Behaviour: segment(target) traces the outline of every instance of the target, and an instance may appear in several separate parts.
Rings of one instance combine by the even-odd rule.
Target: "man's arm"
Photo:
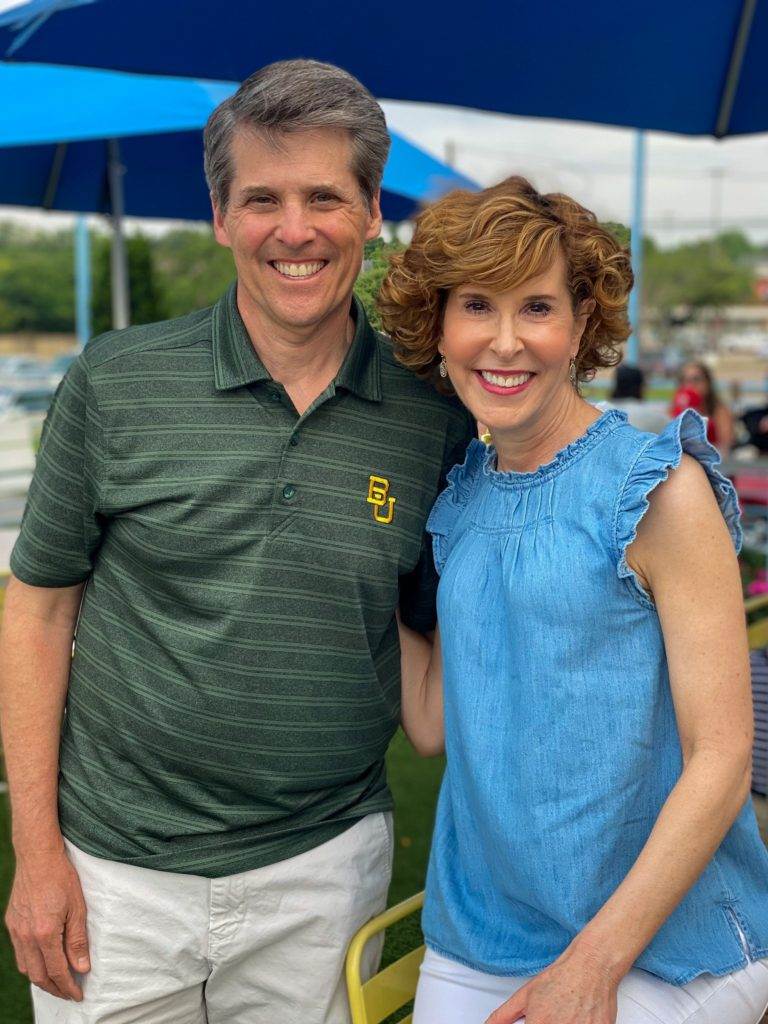
[[[84,584],[51,588],[30,586],[12,576],[7,588],[0,646],[0,719],[12,810],[12,835],[16,858],[16,873],[6,916],[19,970],[28,975],[33,983],[55,996],[80,1000],[83,996],[69,969],[82,973],[89,969],[85,905],[78,877],[67,856],[59,826],[57,803],[60,731],[68,684],[73,638]]]

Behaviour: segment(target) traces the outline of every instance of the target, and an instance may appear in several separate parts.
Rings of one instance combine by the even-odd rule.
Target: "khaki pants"
[[[84,1000],[80,1003],[60,1000],[32,986],[36,1024],[349,1024],[343,969],[346,949],[354,932],[385,906],[392,865],[392,815],[377,813],[366,816],[336,838],[312,850],[276,864],[218,879],[150,870],[95,858],[68,844],[69,855],[81,879],[87,908],[92,971],[83,978]],[[372,941],[366,966],[371,974],[376,970],[381,947]]]

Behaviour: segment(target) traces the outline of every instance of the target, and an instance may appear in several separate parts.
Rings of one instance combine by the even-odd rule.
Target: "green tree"
[[[212,304],[220,297],[235,278],[235,271],[231,251],[219,245],[212,236],[210,228],[204,230],[188,229],[176,230],[156,240],[153,245],[153,250],[158,279],[163,291],[168,316],[175,317]]]
[[[29,231],[12,225],[0,225],[0,332],[30,331],[67,332],[73,330],[74,310],[74,273],[72,239],[71,232],[46,233]]]
[[[660,250],[655,245],[647,248],[644,274],[645,296],[647,303],[665,313],[679,306],[696,308],[704,306],[720,306],[751,301],[753,274],[751,267],[741,254],[734,259],[734,252],[740,250],[735,233],[727,235],[724,243],[719,239],[687,243],[670,250]]]
[[[130,294],[130,323],[143,324],[165,319],[167,315],[165,296],[156,276],[152,244],[146,236],[138,234],[126,238]],[[96,336],[112,328],[111,293],[111,239],[99,235],[93,242],[93,296],[92,301],[93,331]]]
[[[371,322],[375,327],[380,329],[381,323],[377,305],[377,300],[380,287],[389,267],[389,258],[392,253],[400,251],[405,247],[398,241],[386,243],[378,239],[366,245],[364,255],[364,267],[357,279],[355,286],[355,293],[365,308]]]

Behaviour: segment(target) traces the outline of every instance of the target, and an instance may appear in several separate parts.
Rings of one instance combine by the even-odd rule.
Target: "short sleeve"
[[[441,575],[449,551],[451,534],[474,488],[485,461],[487,450],[485,445],[475,438],[468,446],[464,462],[454,467],[447,476],[447,486],[439,496],[431,512],[427,522],[427,530],[432,536],[433,555],[437,572]]]
[[[705,471],[737,552],[741,549],[742,535],[737,495],[733,484],[716,469],[721,459],[715,448],[707,441],[705,420],[696,412],[689,409],[668,424],[662,433],[649,439],[640,452],[628,474],[620,493],[617,506],[615,540],[617,549],[617,569],[619,578],[630,580],[641,595],[647,600],[647,595],[627,562],[627,550],[636,538],[638,527],[649,506],[649,494],[661,483],[667,479],[670,471],[680,465],[684,453],[696,459]]]
[[[20,533],[11,555],[11,570],[20,580],[33,586],[50,587],[72,586],[85,580],[91,573],[101,537],[98,507],[100,468],[102,459],[98,413],[90,393],[85,356],[81,355],[70,368],[56,391],[43,427],[33,478],[29,490]]]

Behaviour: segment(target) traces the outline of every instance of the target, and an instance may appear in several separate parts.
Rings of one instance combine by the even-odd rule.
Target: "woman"
[[[678,380],[678,388],[672,410],[673,416],[690,404],[707,418],[707,440],[718,449],[723,458],[727,458],[735,442],[735,429],[733,416],[729,408],[720,398],[711,371],[704,363],[691,362],[685,364],[681,369]]]
[[[601,414],[581,398],[578,385],[598,367],[614,364],[627,333],[626,303],[632,280],[628,256],[585,208],[561,195],[540,196],[524,179],[513,178],[480,194],[453,193],[420,215],[410,249],[395,259],[382,291],[382,316],[402,362],[426,377],[440,375],[491,434],[491,447],[472,441],[464,466],[454,470],[428,521],[441,580],[438,599],[441,645],[403,630],[403,723],[417,750],[434,754],[443,744],[443,700],[447,765],[436,818],[423,923],[428,948],[417,995],[414,1024],[615,1024],[756,1024],[768,1001],[768,861],[748,799],[751,713],[743,607],[735,551],[741,539],[735,493],[718,471],[700,416],[687,411],[660,435],[639,432],[618,409]]]

